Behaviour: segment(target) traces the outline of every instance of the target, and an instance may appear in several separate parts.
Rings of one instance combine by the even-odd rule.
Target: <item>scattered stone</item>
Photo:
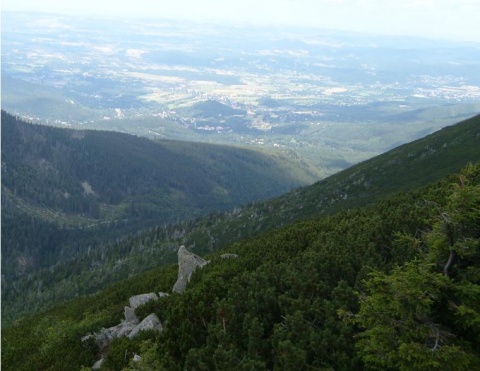
[[[152,300],[157,300],[158,296],[154,293],[150,293],[146,294],[142,294],[134,296],[129,299],[130,306],[134,309]]]
[[[140,331],[151,330],[162,332],[163,328],[161,323],[156,314],[153,313],[148,316],[139,324],[127,335],[130,339],[136,336]]]
[[[124,337],[134,338],[140,331],[151,330],[162,332],[163,328],[161,323],[157,316],[153,313],[148,316],[142,321],[140,323],[135,313],[135,308],[152,300],[158,300],[158,296],[154,293],[151,293],[134,296],[130,298],[130,307],[125,305],[124,310],[125,319],[118,325],[106,329],[102,328],[99,333],[89,334],[81,338],[82,342],[94,338],[101,351],[105,349],[111,341],[117,338]],[[96,362],[92,367],[93,370],[97,370],[101,368],[103,358]],[[134,359],[136,362],[140,360],[140,356],[135,355]],[[169,295],[165,293],[159,293],[161,298]]]
[[[178,277],[172,291],[178,293],[183,293],[186,288],[187,283],[189,282],[192,275],[196,268],[198,267],[202,268],[204,266],[209,263],[209,262],[198,256],[190,252],[182,245],[178,251],[178,262],[179,268]]]
[[[234,258],[238,258],[238,255],[237,254],[227,253],[226,254],[222,254],[221,257],[221,258],[226,259]]]
[[[96,361],[92,367],[92,370],[98,370],[100,369],[102,364],[104,360],[102,357],[100,360]]]
[[[137,354],[135,354],[133,358],[134,363],[135,362],[139,362],[141,360],[141,356],[140,356]]]
[[[135,324],[122,322],[121,324],[105,329],[106,328],[101,329],[99,333],[95,333],[93,336],[98,345],[100,349],[104,349],[111,341],[126,334],[130,333],[135,326]]]
[[[129,322],[123,321],[118,325],[106,329],[104,328],[98,333],[86,335],[80,340],[85,341],[93,337],[101,350],[103,349],[114,339],[127,336],[127,337],[132,338],[136,336],[140,331],[151,330],[162,332],[163,328],[160,321],[156,315],[152,313],[143,320],[142,322],[138,323],[138,320],[135,316],[135,320]]]
[[[81,336],[81,341],[84,342],[95,336],[90,333],[88,333],[88,334],[82,337]]]
[[[121,337],[126,336],[131,333],[134,328],[139,324],[139,321],[135,314],[134,309],[126,306],[124,309],[125,319],[120,324],[106,329],[104,328],[98,333],[93,334],[89,334],[81,338],[82,341],[85,341],[93,337],[101,349],[105,348],[113,339]]]
[[[158,296],[159,298],[168,297],[169,295],[168,293],[160,292],[159,291]]]

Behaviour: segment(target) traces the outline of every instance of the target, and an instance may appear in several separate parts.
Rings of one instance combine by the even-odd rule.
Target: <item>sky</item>
[[[51,13],[122,17],[159,17],[166,18],[249,23],[254,24],[299,25],[329,29],[356,31],[377,34],[409,35],[480,42],[480,0],[168,0],[16,0],[2,0],[2,10],[47,12]]]

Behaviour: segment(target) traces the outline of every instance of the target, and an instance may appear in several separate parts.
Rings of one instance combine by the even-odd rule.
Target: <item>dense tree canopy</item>
[[[479,369],[480,218],[479,203],[480,164],[467,166],[459,175],[437,180],[449,172],[456,171],[468,161],[479,161],[480,115],[354,167],[309,187],[298,189],[282,197],[175,224],[164,224],[126,236],[138,226],[122,220],[97,227],[88,223],[122,215],[156,217],[155,205],[168,214],[170,202],[186,196],[189,206],[179,211],[189,214],[194,188],[200,198],[210,193],[209,201],[228,198],[223,185],[211,187],[211,178],[198,183],[168,182],[155,172],[166,164],[147,159],[159,146],[151,142],[139,149],[137,139],[119,134],[107,151],[94,157],[109,133],[71,132],[20,123],[16,126],[2,125],[2,174],[10,175],[2,186],[2,272],[8,280],[2,279],[2,366],[14,370],[86,368],[103,355],[105,369],[157,370],[196,369],[429,369]],[[92,342],[80,342],[81,336],[119,323],[129,296],[147,292],[170,291],[176,277],[176,266],[146,270],[176,261],[175,250],[182,243],[213,262],[193,276],[187,291],[138,308],[140,320],[154,311],[165,325],[163,334],[145,333],[135,339],[117,339],[102,351]],[[235,170],[242,161],[255,173],[265,164],[258,158],[244,157],[245,152],[224,148],[203,158],[205,171],[195,164],[202,150],[199,144],[176,171],[182,180],[188,176]],[[84,155],[77,170],[65,167],[68,156]],[[171,191],[141,195],[158,181]],[[219,248],[239,255],[239,259],[219,259]],[[72,298],[77,298],[47,311],[22,318],[27,313],[37,312]],[[173,154],[176,143],[165,143],[159,152]],[[5,142],[4,130],[16,130],[15,141]],[[43,259],[46,268],[33,273],[27,271]],[[121,159],[120,164],[103,171],[112,158]],[[194,172],[188,175],[183,164],[193,161]],[[114,182],[110,196],[101,192],[108,189],[107,178]],[[35,143],[22,153],[27,137]],[[135,149],[132,158],[118,148]],[[139,363],[131,361],[135,352],[143,357]],[[256,187],[263,187],[254,177],[249,180]],[[137,168],[135,159],[147,162]],[[215,168],[218,159],[226,168]],[[118,239],[118,227],[126,235]],[[248,196],[241,185],[240,197]],[[415,189],[432,181],[437,181],[424,188]]]
[[[266,369],[439,369],[476,369],[480,368],[479,332],[479,235],[480,165],[468,166],[460,175],[414,192],[399,194],[367,207],[347,210],[335,215],[296,224],[258,237],[233,244],[222,252],[238,253],[238,259],[219,259],[219,251],[208,257],[212,262],[194,275],[186,291],[140,307],[137,312],[141,319],[154,311],[165,325],[162,334],[145,333],[141,338],[116,340],[106,349],[104,369],[157,370]],[[80,336],[118,323],[130,295],[154,291],[170,291],[176,277],[176,266],[151,271],[121,282],[94,296],[78,299],[43,314],[22,320],[3,332],[2,365],[8,369],[22,370],[39,369],[63,369],[66,361],[73,370],[90,365],[99,357],[94,344],[82,345]],[[135,352],[143,358],[137,363],[132,360]],[[61,339],[66,339],[66,346],[59,346]]]
[[[262,152],[244,148],[197,143],[166,141],[155,142],[147,139],[116,132],[65,129],[27,123],[1,110],[2,146],[2,272],[8,280],[15,279],[25,273],[47,268],[82,254],[90,248],[154,225],[168,224],[197,217],[215,211],[230,209],[235,206],[281,194],[296,186],[314,182],[316,174],[308,165],[279,154]]]
[[[419,240],[410,239],[411,247],[419,250],[418,256],[404,265],[397,267],[390,273],[379,271],[373,273],[365,283],[367,295],[360,296],[360,313],[354,320],[364,329],[358,347],[366,364],[378,368],[396,368],[404,370],[446,369],[465,370],[479,369],[480,317],[480,185],[471,185],[471,178],[479,176],[478,167],[470,166],[460,176],[458,182],[452,185],[452,192],[430,230]]]

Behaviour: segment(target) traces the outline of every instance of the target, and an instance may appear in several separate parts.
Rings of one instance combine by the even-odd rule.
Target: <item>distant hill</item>
[[[199,216],[281,194],[298,185],[312,183],[317,177],[315,169],[280,152],[275,154],[225,146],[169,141],[154,142],[147,139],[121,133],[87,130],[83,131],[63,129],[26,123],[2,111],[2,266],[6,268],[3,273],[8,275],[18,265],[25,267],[45,266],[82,250],[93,243],[78,244],[80,230],[108,227],[108,232],[96,230],[88,235],[90,241],[112,238],[152,224],[161,225]],[[73,242],[76,246],[68,254],[67,247]],[[98,237],[91,239],[92,234]]]
[[[196,116],[204,118],[223,116],[246,115],[247,113],[245,110],[233,108],[227,105],[214,100],[208,100],[206,101],[197,103],[193,105],[190,109]]]
[[[443,129],[422,139],[405,145],[348,169],[308,187],[299,188],[279,197],[239,207],[223,213],[214,213],[209,216],[170,225],[159,226],[114,244],[89,252],[88,256],[80,254],[75,259],[21,279],[14,285],[6,285],[3,294],[10,307],[3,312],[18,315],[23,309],[27,312],[49,306],[56,300],[60,301],[78,295],[90,293],[133,274],[176,261],[175,248],[182,244],[189,246],[197,253],[203,254],[231,244],[236,241],[303,220],[317,218],[355,207],[372,203],[395,193],[412,190],[438,180],[447,175],[458,171],[468,163],[480,161],[480,115]],[[36,282],[42,282],[42,295],[36,296]]]
[[[2,89],[1,95],[2,103],[2,107],[7,109],[10,112],[23,112],[27,109],[29,115],[45,118],[55,117],[59,117],[66,121],[72,121],[76,122],[89,121],[94,118],[98,118],[100,114],[93,109],[86,106],[68,96],[68,93],[62,92],[58,89],[44,85],[30,82],[17,78],[2,73],[2,79],[1,83]]]

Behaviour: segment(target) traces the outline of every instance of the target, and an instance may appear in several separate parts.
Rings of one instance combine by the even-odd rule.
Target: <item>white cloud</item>
[[[86,0],[76,1],[54,0],[2,0],[2,9],[53,12],[77,14],[88,14],[100,16],[151,16],[209,20],[239,21],[269,24],[293,24],[381,33],[394,33],[469,39],[480,41],[480,10],[480,0],[205,0],[201,1],[195,0],[116,0]]]

